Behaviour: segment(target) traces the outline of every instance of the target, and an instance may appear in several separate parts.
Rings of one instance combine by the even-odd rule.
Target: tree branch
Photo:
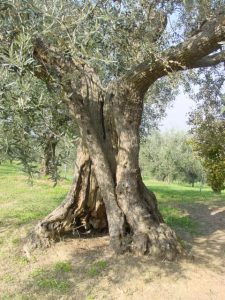
[[[225,62],[225,50],[222,51],[218,53],[216,53],[212,55],[206,56],[199,60],[193,63],[192,68],[194,68],[209,67],[214,66],[222,62]]]
[[[63,90],[69,94],[72,93],[77,93],[78,99],[82,98],[81,94],[85,94],[84,90],[85,90],[87,86],[91,87],[93,84],[101,90],[100,82],[93,69],[88,66],[82,59],[75,59],[58,51],[52,47],[46,44],[39,38],[34,41],[34,47],[33,56],[38,63],[38,66],[34,70],[35,76],[46,82],[47,84],[51,84],[51,82],[56,82],[60,85],[63,86]],[[88,86],[87,81],[89,84]]]
[[[172,47],[160,54],[160,57],[154,57],[152,62],[147,61],[140,64],[121,78],[123,83],[125,79],[129,83],[133,85],[136,90],[139,90],[140,93],[145,94],[149,87],[159,78],[163,77],[169,73],[184,70],[201,67],[207,67],[221,62],[221,55],[216,54],[210,57],[209,54],[219,49],[218,42],[225,40],[225,12],[221,12],[212,19],[205,22],[200,31],[175,47]]]

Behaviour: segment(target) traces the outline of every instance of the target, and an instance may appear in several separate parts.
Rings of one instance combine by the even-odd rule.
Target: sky
[[[188,95],[186,95],[182,93],[180,93],[176,98],[172,106],[167,109],[167,115],[163,121],[161,123],[160,130],[163,131],[171,130],[173,129],[178,130],[182,130],[186,131],[190,128],[189,127],[187,123],[188,119],[188,114],[195,106],[195,105],[194,101],[189,98]]]

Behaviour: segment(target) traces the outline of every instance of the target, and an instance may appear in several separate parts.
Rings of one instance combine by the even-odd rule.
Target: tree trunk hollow
[[[100,92],[96,94],[96,98],[88,100],[83,96],[82,101],[76,93],[71,93],[70,104],[71,112],[78,124],[83,145],[78,149],[74,180],[71,188],[64,202],[43,220],[39,222],[29,240],[31,247],[48,246],[54,241],[60,240],[66,232],[76,232],[80,230],[87,231],[91,229],[100,230],[108,229],[111,246],[116,253],[122,253],[126,251],[130,251],[170,260],[175,258],[183,252],[182,248],[174,231],[165,224],[158,208],[155,195],[146,188],[142,180],[139,165],[139,132],[142,110],[140,95],[131,89],[122,89],[120,95],[120,88],[117,95],[112,96],[112,93],[106,94],[103,101]],[[89,87],[93,92],[95,91],[94,87]],[[133,99],[132,103],[129,99]]]
[[[104,203],[93,171],[93,166],[89,156],[85,148],[79,146],[77,153],[77,161],[76,159],[74,178],[70,190],[62,204],[60,205],[46,217],[38,223],[34,230],[30,235],[28,239],[27,246],[31,249],[38,247],[48,247],[53,243],[62,239],[64,235],[70,232],[74,234],[74,235],[91,230],[101,231],[107,231],[108,226]]]
[[[40,247],[49,247],[52,243],[62,240],[66,234],[71,233],[76,236],[80,236],[84,233],[92,231],[97,232],[108,232],[108,221],[104,202],[102,198],[100,189],[98,185],[91,160],[86,148],[79,146],[77,153],[77,158],[75,166],[75,171],[73,183],[63,203],[52,212],[48,216],[38,223],[34,230],[30,235],[24,248],[25,252],[28,253],[35,248]],[[171,260],[182,252],[182,248],[174,232],[165,224],[161,215],[158,209],[155,195],[148,190],[140,178],[137,180],[139,187],[139,199],[140,203],[131,204],[126,208],[118,203],[119,209],[121,209],[123,224],[119,225],[123,227],[123,233],[119,232],[117,237],[115,233],[118,227],[115,222],[115,228],[110,235],[110,243],[115,252],[120,254],[126,251],[132,251],[141,254],[149,254],[155,257],[165,258]],[[117,193],[120,193],[118,189]]]

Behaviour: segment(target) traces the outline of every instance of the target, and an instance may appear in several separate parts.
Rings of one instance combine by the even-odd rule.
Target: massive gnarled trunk
[[[87,231],[91,229],[98,230],[108,230],[111,244],[116,253],[122,253],[127,250],[134,251],[144,254],[150,253],[152,255],[172,259],[182,252],[181,247],[174,232],[165,224],[157,206],[155,195],[146,188],[142,180],[138,161],[139,151],[139,129],[142,111],[142,96],[129,86],[112,86],[104,93],[97,88],[97,84],[92,82],[88,87],[92,96],[91,100],[84,94],[81,99],[77,95],[72,94],[68,100],[72,115],[79,125],[81,137],[81,144],[78,149],[74,180],[71,188],[64,202],[49,215],[37,225],[31,239],[34,246],[49,245],[54,241],[60,240],[66,232]]]
[[[225,19],[224,12],[215,17],[203,24],[198,32],[176,46],[164,51],[157,57],[152,57],[151,61],[143,62],[118,79],[103,87],[98,77],[85,61],[73,59],[71,55],[67,57],[38,38],[34,41],[34,51],[33,56],[39,66],[35,71],[36,76],[50,84],[52,79],[59,83],[58,87],[61,91],[63,99],[70,109],[72,117],[76,120],[79,127],[82,144],[78,154],[76,169],[73,185],[64,202],[48,216],[36,226],[30,240],[33,246],[46,245],[61,238],[66,231],[87,230],[91,228],[102,230],[108,228],[111,244],[114,250],[119,253],[129,250],[164,258],[173,259],[182,252],[182,248],[174,232],[164,222],[158,209],[155,195],[146,188],[141,177],[138,159],[139,147],[139,132],[144,96],[149,88],[155,81],[171,72],[187,69],[217,65],[224,58],[225,52],[208,55],[219,48],[217,43],[225,39]]]

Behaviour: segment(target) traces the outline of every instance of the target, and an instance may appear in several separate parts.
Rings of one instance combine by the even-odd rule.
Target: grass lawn
[[[199,206],[207,202],[211,202],[212,203],[225,200],[225,194],[224,192],[220,195],[213,193],[210,187],[206,186],[200,188],[199,186],[193,187],[187,184],[178,184],[172,183],[170,184],[156,181],[145,178],[145,183],[147,187],[154,191],[157,196],[159,207],[167,224],[179,232],[183,230],[187,231],[192,234],[198,234],[198,226],[197,222],[192,219],[184,208],[184,207],[195,206]]]
[[[48,299],[61,299],[60,297],[66,294],[71,287],[71,277],[72,267],[70,261],[63,261],[60,259],[44,269],[35,267],[35,255],[32,262],[27,261],[22,255],[21,248],[25,236],[38,220],[45,216],[63,200],[70,186],[71,179],[60,181],[56,187],[53,187],[53,183],[47,179],[35,179],[32,186],[28,184],[26,175],[21,170],[19,165],[7,163],[3,163],[0,167],[0,299],[45,299],[45,294]],[[156,193],[159,202],[159,206],[166,222],[178,232],[183,231],[193,236],[198,235],[199,226],[197,221],[192,219],[186,208],[200,205],[210,201],[210,203],[225,202],[225,194],[220,195],[216,195],[211,192],[210,188],[205,187],[200,190],[199,187],[191,187],[187,185],[173,184],[168,184],[148,179],[145,179],[145,184]],[[98,277],[107,267],[107,263],[103,260],[90,262],[87,264],[85,273],[87,277]],[[22,286],[25,280],[27,283],[25,291],[18,288],[12,288],[16,283],[18,274],[24,273],[28,274],[19,282]]]
[[[28,183],[26,175],[21,171],[19,165],[3,164],[5,165],[0,165],[0,203],[1,207],[0,216],[1,223],[5,227],[7,223],[11,228],[24,224],[28,224],[33,221],[35,221],[43,217],[61,202],[67,192],[70,185],[70,180],[61,182],[54,189],[51,181],[42,179],[34,180],[33,184]]]

